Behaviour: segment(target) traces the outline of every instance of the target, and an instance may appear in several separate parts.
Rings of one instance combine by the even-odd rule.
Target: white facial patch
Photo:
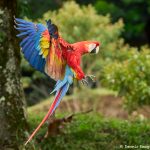
[[[94,44],[89,44],[89,51],[88,49],[89,53],[96,47],[96,44],[92,43]]]

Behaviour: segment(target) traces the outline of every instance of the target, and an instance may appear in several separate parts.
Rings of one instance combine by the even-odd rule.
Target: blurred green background
[[[59,117],[69,113],[78,112],[92,108],[94,112],[88,116],[88,115],[77,117],[74,122],[66,129],[67,135],[48,141],[41,145],[47,149],[47,147],[52,146],[56,149],[101,149],[113,149],[117,149],[120,144],[138,145],[139,144],[148,144],[150,130],[149,122],[150,112],[149,106],[150,102],[150,50],[149,46],[150,42],[150,0],[78,0],[74,1],[56,0],[20,0],[18,5],[19,17],[35,22],[41,22],[45,25],[45,20],[50,19],[57,25],[62,36],[66,40],[71,43],[84,40],[96,40],[101,42],[101,48],[98,55],[90,55],[84,56],[82,63],[82,68],[86,74],[92,74],[97,77],[97,81],[94,83],[90,83],[89,87],[87,88],[75,82],[69,91],[67,96],[60,105],[55,115]],[[22,55],[22,61],[21,65],[22,73],[22,81],[28,106],[29,106],[29,114],[32,113],[30,120],[32,128],[36,126],[33,120],[37,119],[36,124],[42,118],[33,115],[33,112],[46,112],[49,106],[50,102],[49,103],[50,92],[55,84],[55,81],[49,79],[45,76],[31,68]],[[92,142],[88,132],[90,128],[94,138]],[[61,145],[66,141],[68,142],[65,147]],[[96,132],[102,132],[101,136]],[[88,139],[85,142],[82,138]],[[72,142],[67,141],[69,138]],[[86,123],[90,126],[85,126]],[[90,117],[92,118],[90,122]]]

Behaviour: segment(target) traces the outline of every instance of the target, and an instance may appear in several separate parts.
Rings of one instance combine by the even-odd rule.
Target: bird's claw
[[[96,81],[96,77],[93,75],[86,75],[88,76],[84,76],[86,77],[82,79],[81,82],[82,84],[88,86],[89,84],[89,80],[92,80],[94,83]]]
[[[89,79],[91,79],[94,83],[96,79],[97,78],[93,75],[88,75],[84,78]]]
[[[84,85],[88,86],[88,82],[86,78],[85,78],[81,80],[81,83]]]

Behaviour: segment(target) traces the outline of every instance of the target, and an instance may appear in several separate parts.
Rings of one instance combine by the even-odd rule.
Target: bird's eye
[[[89,54],[96,46],[96,44],[89,44],[89,48],[88,46],[89,50]]]

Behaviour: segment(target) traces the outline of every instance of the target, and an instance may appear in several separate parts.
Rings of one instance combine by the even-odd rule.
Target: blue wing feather
[[[37,51],[36,50],[36,54],[34,56],[33,60],[33,64],[32,65],[36,68],[34,69],[38,69],[37,64],[38,66],[38,60],[39,62],[38,58],[39,60],[39,55]]]
[[[27,32],[23,32],[21,33],[16,35],[17,37],[22,38],[28,35],[28,33]]]
[[[33,51],[32,56],[31,55],[29,62],[30,60],[30,64],[34,67],[34,63],[36,62],[34,62],[36,57],[37,57],[38,54],[37,51]],[[36,68],[35,67],[35,69],[36,69]]]
[[[28,49],[32,43],[32,40],[30,38],[25,44],[24,46],[23,44],[22,51],[24,54],[26,50],[28,53]]]
[[[33,51],[34,51],[35,47],[34,43],[32,41],[29,47],[28,47],[24,53],[25,56],[27,60],[29,60],[31,56]]]
[[[41,58],[43,59],[39,62],[39,66],[38,66],[40,71],[43,72],[44,72],[44,67],[46,62],[44,58]]]
[[[41,50],[40,44],[39,44],[42,33],[43,32],[48,29],[43,25],[41,24],[35,24],[31,22],[26,21],[18,18],[15,18],[16,27],[15,28],[21,33],[17,34],[17,37],[22,38],[22,40],[20,44],[21,47],[25,57],[34,68],[42,72],[44,72],[44,69],[46,61],[40,54],[40,50]]]
[[[29,40],[31,40],[29,36],[27,36],[27,37],[23,39],[20,43],[20,47],[24,47],[22,46]]]
[[[16,18],[15,17],[15,21],[19,24],[20,24],[33,25],[33,23],[31,22],[26,21],[22,19]]]
[[[40,57],[37,57],[35,65],[35,68],[38,70],[40,70],[39,63],[40,65],[41,59]]]

